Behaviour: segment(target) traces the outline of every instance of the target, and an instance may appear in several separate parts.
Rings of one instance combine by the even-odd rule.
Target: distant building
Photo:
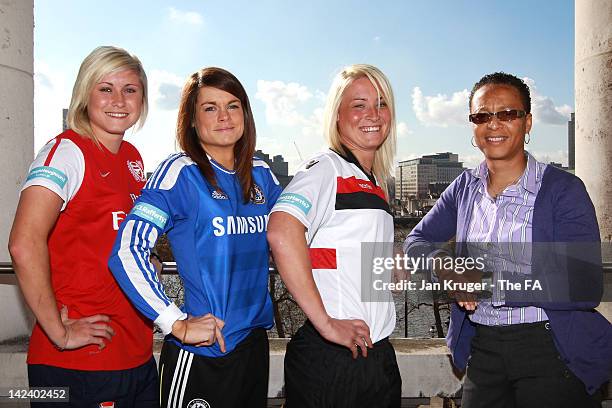
[[[63,110],[62,108],[62,131],[66,131],[68,129],[68,125],[67,120],[68,109],[64,108]]]
[[[288,175],[288,162],[285,161],[282,155],[275,155],[271,160],[269,155],[265,153],[261,150],[256,150],[255,156],[261,159],[267,163],[274,174],[283,188],[287,187],[293,176]]]
[[[558,167],[556,168],[567,170],[567,167],[565,167],[561,164],[563,163],[553,162],[552,161],[548,164],[554,167]]]
[[[388,197],[393,198],[395,198],[395,177],[391,176],[387,181],[387,189]]]
[[[551,162],[547,165],[553,166],[566,171],[573,174],[575,170],[564,166],[561,164],[563,163]]]
[[[568,166],[569,170],[575,170],[575,113],[572,111],[570,119],[568,122]]]
[[[419,199],[430,198],[434,195],[438,195],[449,184],[464,170],[463,163],[458,161],[458,155],[450,152],[445,152],[432,155],[425,155],[420,158],[399,162],[396,172],[395,183],[395,198],[403,202],[413,199]]]

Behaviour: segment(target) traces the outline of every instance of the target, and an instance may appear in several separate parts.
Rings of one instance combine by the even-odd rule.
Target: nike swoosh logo
[[[103,178],[108,176],[110,173],[110,171],[109,171],[105,173],[100,172],[101,177],[103,177]]]

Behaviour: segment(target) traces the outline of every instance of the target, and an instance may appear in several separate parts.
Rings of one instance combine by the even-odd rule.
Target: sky
[[[271,155],[283,154],[291,174],[301,162],[326,146],[320,129],[325,97],[334,76],[346,65],[363,62],[379,67],[389,78],[395,94],[398,135],[398,161],[438,152],[454,151],[468,168],[480,162],[482,155],[470,143],[472,132],[467,120],[469,91],[482,75],[501,70],[524,78],[531,87],[534,124],[528,149],[540,160],[567,163],[567,122],[574,106],[574,0],[403,0],[381,2],[338,0],[285,1],[281,0],[237,1],[118,1],[34,0],[35,150],[62,131],[62,109],[69,106],[72,87],[81,62],[97,45],[115,45],[126,49],[140,58],[148,75],[150,112],[144,127],[136,132],[128,131],[125,138],[139,149],[149,172],[175,150],[175,123],[181,87],[190,74],[206,66],[220,66],[235,74],[248,92],[257,125],[257,148]]]

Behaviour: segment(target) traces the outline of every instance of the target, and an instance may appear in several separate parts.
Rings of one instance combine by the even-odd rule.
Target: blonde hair
[[[346,67],[336,75],[329,91],[324,114],[323,125],[324,132],[329,145],[333,149],[343,154],[347,154],[341,143],[341,136],[338,130],[337,121],[339,108],[345,91],[355,80],[363,77],[367,77],[386,103],[391,115],[391,121],[388,134],[384,141],[375,152],[372,171],[385,194],[388,198],[387,185],[393,171],[396,148],[396,139],[395,106],[393,92],[388,79],[379,69],[371,65],[363,64],[355,64]]]
[[[67,123],[70,128],[84,137],[90,138],[99,146],[99,142],[93,132],[88,115],[87,108],[90,93],[94,86],[107,74],[123,70],[134,70],[139,76],[143,91],[143,100],[142,107],[136,127],[138,129],[144,125],[148,110],[147,77],[139,59],[125,50],[114,46],[101,46],[94,49],[83,61],[80,67],[73,89],[67,117]]]

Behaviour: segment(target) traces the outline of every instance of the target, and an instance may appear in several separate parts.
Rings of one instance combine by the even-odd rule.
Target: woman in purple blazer
[[[529,142],[532,120],[529,88],[520,78],[504,73],[494,73],[485,76],[474,85],[470,97],[470,121],[473,125],[473,145],[483,152],[484,160],[478,167],[464,172],[446,189],[432,209],[407,237],[404,248],[409,257],[445,257],[451,255],[440,251],[436,245],[455,237],[457,255],[469,255],[468,248],[475,243],[486,248],[515,247],[528,248],[515,264],[525,266],[528,277],[539,276],[548,287],[545,295],[532,295],[526,291],[505,294],[504,298],[478,299],[468,294],[458,295],[452,309],[447,341],[456,367],[465,371],[462,407],[599,407],[598,390],[609,378],[612,367],[612,330],[609,322],[594,309],[601,299],[603,283],[601,268],[599,231],[593,205],[581,180],[572,174],[538,161],[524,149]],[[432,270],[434,279],[466,279],[450,270]],[[565,247],[564,254],[557,253],[558,247]],[[502,272],[494,268],[494,277]],[[521,274],[509,273],[514,279]]]

